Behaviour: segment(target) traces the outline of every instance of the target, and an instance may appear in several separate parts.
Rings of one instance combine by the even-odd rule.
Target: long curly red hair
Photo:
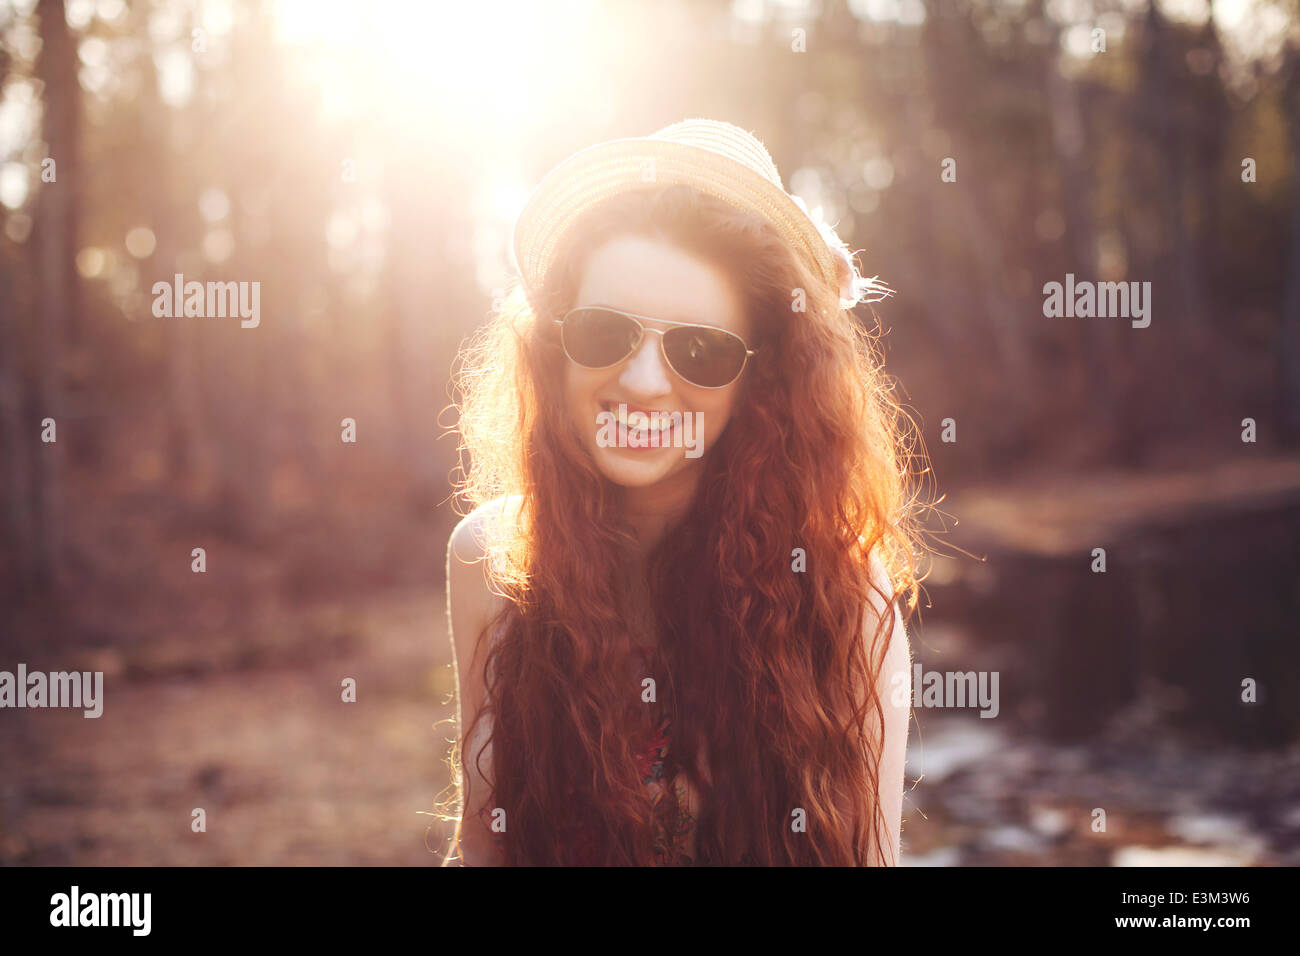
[[[637,189],[606,200],[583,215],[533,300],[516,284],[490,323],[463,352],[457,378],[463,474],[457,489],[468,506],[519,495],[521,521],[501,525],[487,552],[494,584],[509,598],[481,660],[488,699],[453,751],[454,768],[479,721],[492,717],[491,805],[506,808],[510,825],[500,839],[509,864],[574,863],[579,842],[610,865],[653,862],[651,811],[639,772],[637,747],[660,714],[672,716],[674,759],[702,795],[696,862],[718,864],[891,864],[878,799],[878,771],[884,715],[877,683],[897,612],[910,616],[917,603],[917,505],[911,484],[924,453],[879,361],[879,335],[840,307],[838,296],[765,221],[683,185]],[[756,348],[728,427],[705,456],[695,498],[646,559],[660,653],[647,672],[657,682],[659,711],[649,718],[639,682],[630,678],[625,636],[630,612],[621,576],[632,535],[621,515],[621,490],[600,473],[567,414],[562,390],[566,361],[553,320],[572,306],[587,256],[606,241],[625,234],[659,237],[723,269],[752,320]],[[862,639],[872,590],[891,614],[877,616],[871,640]],[[806,833],[791,832],[793,809],[806,811]],[[791,570],[796,547],[806,553],[807,573]],[[695,762],[706,746],[710,783]],[[806,311],[793,310],[802,289]]]

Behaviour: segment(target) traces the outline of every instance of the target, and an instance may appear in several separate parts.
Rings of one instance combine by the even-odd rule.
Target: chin
[[[680,448],[669,447],[658,449],[630,449],[593,446],[591,450],[597,467],[606,478],[616,485],[633,488],[649,487],[697,467],[702,459],[685,459]]]

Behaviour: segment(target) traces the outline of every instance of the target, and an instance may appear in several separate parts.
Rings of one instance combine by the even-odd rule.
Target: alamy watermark
[[[260,322],[260,281],[201,282],[195,281],[184,282],[183,274],[176,273],[172,283],[158,281],[150,289],[155,296],[151,313],[156,317],[190,317],[209,318],[240,317],[242,328],[256,328]]]
[[[596,414],[598,430],[596,438],[599,447],[628,447],[637,448],[660,447],[686,448],[685,457],[696,458],[702,455],[699,436],[703,428],[703,413],[628,411],[626,403],[620,403],[615,410],[604,410]]]
[[[1067,273],[1065,283],[1050,281],[1043,286],[1044,301],[1043,310],[1044,317],[1107,317],[1130,318],[1132,327],[1144,328],[1150,325],[1151,295],[1151,282],[1109,282],[1075,281],[1073,273]]]
[[[16,673],[0,670],[0,708],[81,708],[85,718],[99,718],[103,711],[103,672],[53,672],[27,671],[26,664],[18,663]]]
[[[914,663],[911,688],[912,706],[916,708],[955,708],[980,707],[980,718],[995,718],[1000,711],[999,694],[999,671],[981,672],[925,671],[920,663]],[[893,676],[892,704],[899,707],[907,705],[907,673],[901,672]]]
[[[69,893],[57,893],[51,896],[50,925],[56,927],[132,927],[134,936],[148,936],[151,931],[151,893],[81,893],[78,885],[72,885]]]

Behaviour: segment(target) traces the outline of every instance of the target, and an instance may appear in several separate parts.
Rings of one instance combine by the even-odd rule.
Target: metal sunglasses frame
[[[660,319],[631,313],[601,305],[574,307],[561,318],[552,320],[563,329],[565,321],[576,312],[589,311],[604,311],[630,318],[636,323],[640,331],[633,347],[621,358],[607,365],[593,367],[577,361],[569,352],[561,333],[561,343],[567,358],[581,367],[593,370],[612,368],[624,362],[640,349],[647,332],[658,334],[660,338],[660,352],[665,363],[672,372],[692,387],[713,390],[729,387],[740,378],[747,366],[749,357],[755,354],[755,349],[750,349],[742,337],[726,329],[695,323]],[[722,333],[738,340],[745,349],[742,364],[733,378],[722,385],[713,386],[697,384],[684,376],[675,368],[665,349],[664,336],[668,330],[647,327],[641,320],[658,322],[676,327],[702,328]]]

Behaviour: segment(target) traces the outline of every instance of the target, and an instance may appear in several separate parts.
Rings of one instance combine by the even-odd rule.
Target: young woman
[[[648,137],[601,144],[572,156],[544,178],[515,227],[521,281],[463,359],[458,425],[469,461],[460,491],[474,508],[451,535],[447,573],[460,735],[453,762],[462,810],[448,864],[895,864],[899,857],[903,774],[911,696],[909,651],[900,605],[916,606],[915,537],[903,419],[877,361],[874,343],[847,308],[893,291],[859,275],[842,242],[785,189],[760,141],[729,124],[690,119]]]

